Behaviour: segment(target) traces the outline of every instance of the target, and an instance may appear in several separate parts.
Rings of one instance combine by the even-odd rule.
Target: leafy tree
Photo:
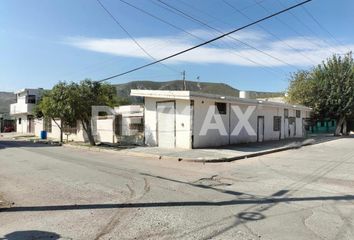
[[[60,130],[60,141],[63,142],[63,126],[68,125],[74,121],[75,121],[74,116],[73,102],[71,97],[72,93],[70,84],[64,82],[60,82],[54,86],[52,90],[44,92],[44,93],[39,103],[35,109],[35,115],[38,117],[45,117],[53,120]],[[57,121],[60,120],[60,122]]]
[[[342,132],[343,134],[347,134],[347,121],[352,116],[354,108],[354,64],[351,52],[342,57],[334,55],[326,61],[309,71],[300,71],[292,75],[288,92],[287,100],[292,103],[302,104],[313,108],[313,113],[316,118],[335,118],[337,121],[337,127],[335,133],[337,136]]]
[[[291,77],[290,83],[286,96],[286,100],[291,103],[297,104],[301,104],[307,106],[313,106],[314,100],[315,102],[315,97],[313,93],[316,91],[316,83],[312,77],[311,76],[311,72],[309,71],[305,71],[301,70],[297,72],[292,74]]]
[[[104,105],[112,107],[116,106],[123,103],[117,96],[116,89],[112,86],[108,84],[101,84],[101,83],[89,80],[85,80],[74,86],[74,92],[73,97],[75,104],[73,107],[75,119],[77,119],[81,123],[91,145],[95,145],[95,143],[92,131],[91,118],[92,106],[97,105]]]
[[[55,122],[60,129],[61,134],[60,139],[62,142],[63,138],[63,128],[79,121],[83,128],[91,145],[95,145],[95,143],[92,131],[91,118],[91,107],[95,105],[105,105],[111,107],[126,103],[117,97],[115,88],[108,84],[103,84],[86,79],[78,84],[71,82],[72,83],[60,82],[54,86],[52,90],[48,91],[42,98],[36,110],[37,114],[50,118]],[[60,119],[60,125],[57,120],[57,119]]]

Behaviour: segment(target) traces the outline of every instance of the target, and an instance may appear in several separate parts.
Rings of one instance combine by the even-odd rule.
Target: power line
[[[129,37],[143,52],[153,60],[156,61],[157,59],[150,54],[129,32],[118,20],[102,3],[100,0],[96,0],[98,3],[103,9],[112,19]],[[162,63],[159,63],[166,68],[175,72],[180,72]]]
[[[276,20],[284,25],[290,29],[298,35],[302,37],[313,44],[314,45],[320,46],[318,44],[318,43],[313,41],[313,39],[311,39],[298,31],[291,25],[279,18],[275,18]],[[255,3],[259,5],[258,6],[265,10],[268,14],[269,13],[271,12],[260,3],[256,1],[258,0],[254,0]]]
[[[307,15],[324,31],[325,32],[335,41],[340,45],[345,45],[340,41],[326,28],[315,18],[313,14],[310,13],[305,6],[302,6],[302,8]]]
[[[304,54],[302,52],[285,42],[276,35],[261,25],[258,25],[259,27],[275,38],[283,44],[287,46],[293,50],[297,52],[307,59],[311,61],[312,63],[317,64],[316,62],[311,59],[311,58]],[[225,0],[222,0],[224,3],[246,18],[252,21],[253,19],[251,18],[241,10],[237,8],[232,4]]]
[[[157,1],[174,10],[180,13],[188,18],[192,20],[217,32],[223,34],[223,32],[216,28],[194,17],[175,7],[161,0],[157,0]],[[298,68],[293,65],[288,63],[279,58],[272,55],[249,44],[236,38],[232,36],[228,35],[227,37],[246,46],[255,50],[284,64],[294,68],[296,69]]]
[[[293,16],[294,20],[295,19],[302,25],[311,33],[314,35],[316,35],[320,40],[320,38],[317,33],[313,30],[312,29],[307,23],[303,21],[296,15],[292,12],[289,13]],[[332,51],[333,49],[335,54],[336,50],[336,49],[332,47],[332,44],[328,43],[326,39],[324,39],[324,40],[328,46],[328,47],[332,48]],[[276,0],[280,6],[285,7],[284,2],[283,4],[280,0]],[[322,47],[321,45],[318,46]],[[317,42],[316,43],[317,45]]]
[[[249,58],[238,52],[239,49],[234,46],[230,45],[228,42],[221,40],[219,40],[227,44],[227,47],[231,47],[236,52],[230,52],[238,56],[242,57],[250,62],[258,65],[264,70],[274,74],[274,73],[277,74],[281,75],[278,72],[259,62],[257,62]],[[220,20],[209,14],[197,8],[190,4],[185,2],[182,0],[179,1],[183,3],[183,4],[188,6],[188,7],[192,8],[197,11],[203,13],[203,14],[212,18],[217,21],[221,22],[230,26],[230,27],[234,27],[222,20]],[[168,8],[163,5],[158,4],[153,1],[151,2],[155,4],[158,6],[175,14],[177,14],[185,18],[185,16],[177,12],[172,10],[173,9]],[[257,4],[253,4],[246,7],[242,9],[245,9],[249,7]],[[266,0],[260,0],[262,2]],[[285,72],[281,70],[283,73],[284,74]],[[216,45],[212,44],[210,44],[214,46]]]
[[[266,20],[283,13],[312,1],[313,0],[306,0],[304,1],[299,3],[291,6],[287,8],[272,14],[240,27],[216,37],[204,42],[176,53],[150,63],[134,68],[125,72],[114,75],[111,76],[98,81],[99,82],[107,81],[108,80],[139,70],[166,60],[177,56],[190,51],[218,40],[241,30],[257,24],[261,22]]]
[[[190,32],[185,30],[182,28],[163,19],[149,12],[130,3],[123,0],[120,0],[120,1],[137,10],[159,21],[170,26],[187,34],[199,40],[204,41],[206,41],[205,40],[198,36]],[[267,71],[269,71],[273,73],[277,73],[277,72],[269,70],[266,66],[261,63],[259,63],[249,58],[244,56],[241,54],[234,52],[230,52],[237,56],[241,57],[252,63],[257,64],[255,65],[260,65]],[[158,5],[158,6],[163,8],[174,13],[171,9],[167,8],[163,7],[165,6]],[[211,43],[212,46],[216,46],[215,44]]]

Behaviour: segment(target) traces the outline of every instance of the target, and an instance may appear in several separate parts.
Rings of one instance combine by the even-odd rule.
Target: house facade
[[[43,90],[42,88],[36,89],[29,89],[25,88],[27,89],[22,89],[16,92],[15,91],[16,97],[16,103],[10,105],[10,115],[16,119],[16,132],[26,134],[35,134],[35,119],[33,111],[36,105],[42,96]]]
[[[139,136],[143,131],[143,107],[139,105],[127,105],[116,107],[110,113],[103,116],[97,116],[92,118],[92,125],[93,135],[96,142],[107,143],[116,143],[124,141],[125,142],[131,141],[131,143],[139,143],[139,138],[142,143],[143,136]],[[34,119],[35,129],[35,135],[40,137],[41,131],[47,131],[47,138],[58,140],[60,139],[60,128],[61,124],[59,119],[54,120],[50,119]],[[78,121],[71,126],[63,126],[63,140],[70,141],[87,142],[88,140],[87,136],[83,128],[81,123]],[[103,106],[103,110],[107,107]]]
[[[189,149],[193,148],[214,147],[232,144],[284,139],[289,138],[299,138],[305,136],[305,125],[306,119],[310,117],[311,109],[303,106],[275,102],[215,95],[189,91],[171,91],[149,90],[131,90],[131,95],[144,97],[145,108],[144,109],[145,143],[151,146],[156,146],[164,148],[184,148]]]

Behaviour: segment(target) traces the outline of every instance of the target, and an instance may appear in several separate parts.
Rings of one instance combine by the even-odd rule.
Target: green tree
[[[92,106],[96,106],[103,105],[107,106],[112,107],[119,105],[125,102],[118,98],[116,93],[116,89],[112,85],[106,84],[101,84],[101,83],[89,80],[85,80],[74,86],[75,92],[73,96],[74,102],[75,100],[75,105],[73,106],[75,118],[80,122],[86,134],[91,145],[95,145],[95,143],[92,131],[92,124],[91,120]]]
[[[291,103],[296,104],[301,104],[307,106],[312,106],[315,101],[315,97],[313,93],[316,91],[316,83],[312,77],[310,71],[305,71],[301,70],[297,72],[292,74],[288,90],[286,96],[286,100]]]
[[[60,128],[61,134],[60,140],[63,141],[63,126],[70,125],[79,121],[81,124],[90,144],[95,146],[95,141],[93,136],[91,118],[92,106],[97,105],[103,105],[111,107],[126,103],[128,102],[119,99],[116,93],[116,89],[112,86],[108,84],[104,84],[86,79],[78,84],[73,82],[69,83],[61,82],[54,86],[52,90],[45,94],[39,104],[37,112],[42,114],[45,117],[52,118],[59,128]],[[60,124],[55,120],[60,118]]]
[[[292,75],[289,86],[287,100],[291,103],[302,104],[313,108],[313,113],[316,118],[335,118],[337,121],[337,127],[335,133],[338,136],[340,133],[347,134],[347,121],[353,113],[354,107],[354,64],[352,56],[352,53],[348,53],[344,57],[335,55],[328,59],[320,65],[307,72],[303,71],[300,71]]]
[[[60,141],[63,142],[63,126],[68,125],[75,121],[74,114],[74,107],[73,109],[74,103],[72,97],[71,97],[73,93],[72,88],[72,84],[68,84],[64,82],[60,82],[52,88],[54,89],[44,92],[44,93],[39,103],[35,109],[35,115],[38,117],[43,117],[48,118],[53,120],[60,130]]]

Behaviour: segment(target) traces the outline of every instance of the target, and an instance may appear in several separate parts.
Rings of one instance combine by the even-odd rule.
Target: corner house
[[[131,96],[139,96],[144,97],[145,105],[144,111],[145,141],[147,145],[165,148],[184,148],[188,149],[193,148],[212,147],[232,144],[272,140],[276,140],[288,138],[296,138],[305,136],[305,124],[306,120],[310,115],[311,109],[303,106],[293,105],[275,102],[216,95],[189,91],[133,90],[131,90]]]

